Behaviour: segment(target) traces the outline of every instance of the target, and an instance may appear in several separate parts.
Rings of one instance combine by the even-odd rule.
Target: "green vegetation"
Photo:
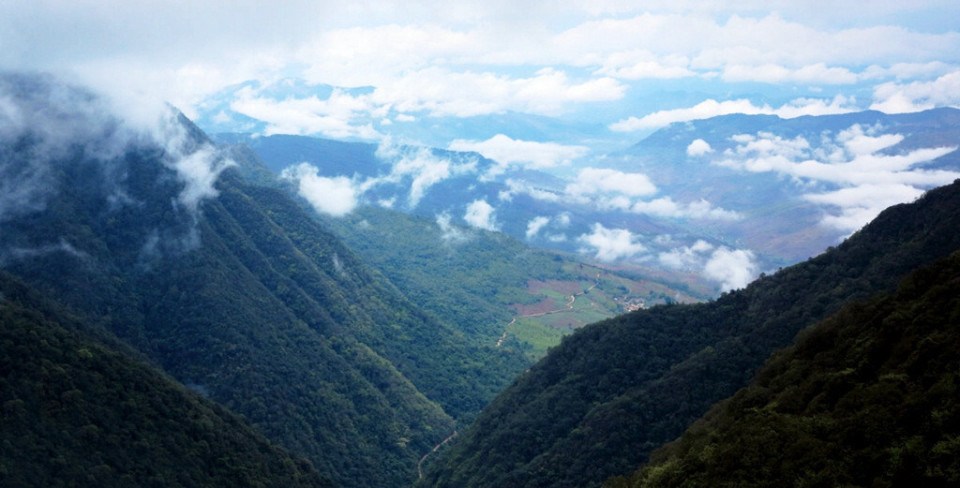
[[[333,487],[330,482],[321,478],[311,464],[274,446],[248,423],[218,405],[192,393],[143,362],[103,344],[85,327],[5,273],[0,272],[0,449],[0,485],[23,487],[118,487],[141,486],[186,487]]]
[[[955,486],[960,484],[960,358],[957,354],[960,336],[960,252],[950,258],[908,276],[895,295],[851,306],[799,335],[795,344],[775,355],[748,386],[714,408],[678,440],[653,454],[651,463],[632,476],[615,479],[604,485],[610,488],[671,487],[844,486]]]
[[[960,182],[929,192],[914,204],[893,206],[849,240],[820,256],[758,280],[745,289],[729,293],[707,304],[661,306],[628,314],[580,329],[571,335],[494,400],[446,452],[429,467],[423,486],[488,487],[492,486],[539,487],[597,486],[608,477],[630,473],[642,465],[652,450],[675,438],[713,405],[745,385],[771,353],[788,344],[797,332],[837,312],[843,305],[894,290],[900,276],[960,249]]]
[[[516,358],[502,375],[504,387],[534,360],[543,356],[548,348],[557,345],[561,337],[578,327],[622,313],[625,303],[659,304],[679,296],[682,301],[694,301],[704,298],[679,291],[659,280],[655,281],[645,276],[631,276],[624,272],[582,264],[572,257],[536,250],[506,235],[453,226],[444,231],[434,220],[366,206],[345,217],[324,220],[363,260],[379,270],[412,300],[483,347],[493,347],[500,342],[499,353]],[[573,310],[568,310],[570,294],[579,293]],[[522,328],[509,326],[515,320]],[[545,310],[563,313],[542,314]],[[501,342],[504,331],[509,336]]]
[[[217,181],[217,194],[192,209],[177,199],[187,185],[169,163],[162,149],[149,144],[128,147],[111,160],[96,159],[96,147],[112,142],[92,139],[67,149],[55,159],[31,161],[48,177],[42,205],[4,219],[0,242],[0,265],[45,296],[54,297],[89,327],[108,331],[171,377],[246,418],[275,443],[309,458],[318,471],[342,486],[404,486],[417,478],[416,462],[456,428],[456,421],[469,421],[521,366],[523,356],[481,346],[416,306],[382,276],[368,268],[332,234],[282,190],[249,183],[244,177],[264,176],[263,168],[234,150],[240,165],[225,171]],[[26,138],[1,149],[9,162],[45,154],[42,140]],[[188,124],[189,141],[197,145],[205,143],[204,135]]]

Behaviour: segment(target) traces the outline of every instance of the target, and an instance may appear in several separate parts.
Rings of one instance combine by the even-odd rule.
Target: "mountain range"
[[[786,119],[770,115],[730,115],[670,125],[635,144],[597,160],[561,166],[537,165],[537,156],[506,154],[494,144],[476,145],[478,153],[405,146],[386,141],[378,145],[284,135],[219,134],[214,138],[221,143],[242,143],[253,149],[269,168],[288,179],[322,213],[335,216],[347,215],[359,206],[378,206],[428,218],[445,217],[451,222],[505,233],[536,247],[578,254],[581,260],[698,276],[698,289],[707,296],[743,286],[758,275],[813,256],[838,243],[890,205],[912,201],[928,189],[950,183],[960,175],[956,140],[960,137],[960,110],[944,108],[919,113],[890,115],[873,111]],[[498,141],[509,148],[510,140]]]
[[[932,400],[919,400],[911,415],[929,415],[937,421],[903,425],[877,447],[909,477],[920,466],[949,471],[950,438],[927,435],[954,425],[952,412],[933,400],[949,398],[950,338],[938,328],[951,323],[953,261],[941,261],[960,248],[960,181],[924,192],[955,177],[958,111],[944,109],[899,117],[870,112],[833,118],[726,117],[671,126],[594,167],[536,170],[467,152],[391,144],[369,145],[290,136],[208,135],[172,107],[129,106],[42,74],[0,74],[0,339],[1,482],[27,486],[599,486],[681,480],[675,468],[699,461],[716,481],[738,484],[723,453],[728,439],[744,440],[738,418],[758,406],[778,415],[774,427],[806,425],[797,412],[852,411],[873,426],[872,404],[838,400],[881,380],[920,397],[915,378],[933,378]],[[862,351],[868,363],[817,365],[802,392],[781,391],[796,362],[817,353],[856,361]],[[946,359],[927,363],[894,352],[925,347]],[[838,459],[834,481],[863,478]],[[850,227],[903,199],[860,230]],[[886,332],[862,315],[902,326]],[[900,329],[906,330],[901,349],[886,346]],[[911,318],[926,309],[932,329]],[[834,397],[814,403],[824,384]],[[651,452],[680,437],[645,466]],[[875,349],[848,345],[876,341]]]
[[[713,405],[744,387],[768,356],[788,344],[797,333],[839,311],[843,305],[893,291],[901,277],[912,270],[944,258],[960,248],[960,182],[930,191],[915,203],[896,205],[837,247],[705,304],[666,306],[633,312],[577,330],[499,395],[429,471],[422,486],[536,486],[541,487],[598,486],[609,477],[624,474],[642,465],[653,449],[674,439]]]

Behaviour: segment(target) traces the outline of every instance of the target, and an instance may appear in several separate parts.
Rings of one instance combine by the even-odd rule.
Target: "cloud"
[[[38,69],[77,73],[115,88],[127,85],[171,101],[192,116],[215,93],[250,79],[265,83],[288,77],[345,87],[374,87],[370,98],[360,100],[362,111],[391,109],[390,116],[468,116],[512,111],[544,115],[568,114],[593,103],[644,97],[648,92],[626,82],[694,78],[714,94],[731,92],[720,84],[748,81],[796,85],[850,83],[857,79],[906,81],[942,74],[943,66],[957,65],[960,36],[950,22],[958,7],[946,1],[871,4],[869,10],[851,1],[841,3],[752,2],[724,5],[720,2],[624,2],[544,4],[496,1],[481,5],[433,1],[404,5],[380,1],[351,4],[294,0],[270,6],[251,0],[231,2],[154,2],[108,6],[92,0],[8,0],[0,5],[0,65],[20,69]],[[343,118],[335,102],[298,97],[243,101],[242,110],[265,117],[272,129],[376,138],[370,123]],[[70,36],[51,36],[50,32],[67,32]]]
[[[580,250],[585,253],[593,253],[596,259],[606,262],[634,259],[645,253],[646,249],[639,241],[639,237],[635,235],[626,229],[608,229],[599,223],[595,223],[590,234],[582,234],[577,240],[589,247]]]
[[[659,57],[646,50],[631,50],[611,53],[604,58],[601,66],[595,73],[621,79],[631,80],[652,79],[673,79],[697,76],[698,74],[688,68],[690,60],[686,56],[676,55],[670,55]]]
[[[376,152],[377,157],[393,165],[388,175],[367,180],[362,187],[364,191],[374,186],[386,183],[398,183],[409,179],[410,187],[408,201],[409,208],[415,208],[430,188],[436,184],[449,178],[456,176],[477,173],[477,161],[475,157],[458,155],[458,160],[454,161],[447,157],[440,157],[434,150],[424,147],[405,146],[394,144],[391,138],[385,138],[379,145]]]
[[[732,65],[725,67],[721,76],[723,80],[731,83],[742,82],[760,82],[776,84],[789,83],[799,83],[817,85],[853,84],[859,81],[858,75],[848,69],[840,67],[827,67],[823,62],[805,66],[798,69],[791,69],[777,64],[766,64],[757,66],[741,65]]]
[[[317,212],[337,217],[341,217],[353,211],[358,204],[359,192],[350,179],[343,177],[330,178],[319,176],[319,168],[308,163],[300,163],[299,165],[288,167],[281,174],[282,178],[296,182],[298,186],[298,193],[310,203]]]
[[[657,191],[656,187],[646,175],[639,173],[627,173],[612,169],[588,167],[580,170],[574,182],[566,186],[566,194],[574,196],[607,195],[614,193],[631,197],[652,195]]]
[[[449,214],[444,213],[436,216],[435,221],[441,232],[441,239],[444,243],[452,245],[457,245],[468,241],[472,237],[466,231],[452,224]]]
[[[628,173],[606,168],[584,168],[578,174],[574,181],[568,184],[561,190],[537,187],[521,180],[509,179],[505,182],[508,188],[506,195],[510,197],[514,194],[521,193],[542,201],[578,205],[584,205],[607,211],[614,210],[670,218],[685,219],[737,220],[743,218],[739,213],[716,207],[703,199],[686,203],[675,202],[671,197],[662,197],[648,201],[641,198],[651,196],[657,192],[657,188],[646,175],[639,173]]]
[[[368,96],[353,96],[341,90],[334,90],[327,99],[321,99],[316,96],[305,98],[289,98],[279,100],[257,95],[250,87],[244,87],[236,94],[237,98],[230,104],[230,108],[236,112],[267,123],[265,135],[280,134],[313,135],[322,135],[334,138],[356,138],[370,140],[380,139],[382,135],[374,129],[370,122],[362,123],[368,117],[378,115],[384,111],[370,103]]]
[[[741,99],[719,102],[713,99],[709,99],[689,108],[675,109],[658,111],[639,118],[633,116],[609,125],[612,131],[627,132],[664,127],[672,123],[709,118],[722,115],[737,114],[760,114],[775,115],[785,118],[793,118],[806,115],[821,115],[847,113],[859,110],[852,104],[853,100],[839,94],[831,100],[808,98],[797,98],[777,108],[767,105],[757,106],[747,99]]]
[[[537,169],[547,168],[570,164],[574,160],[587,154],[588,148],[584,146],[574,145],[565,145],[549,142],[539,142],[516,140],[502,134],[498,134],[485,141],[475,141],[460,139],[456,139],[449,144],[448,149],[453,151],[476,152],[499,163],[504,167],[512,165]]]
[[[535,237],[545,227],[550,223],[550,217],[538,216],[531,219],[528,223],[526,233],[526,238],[529,240]]]
[[[658,261],[663,265],[676,270],[684,270],[699,269],[703,264],[703,255],[708,252],[713,250],[714,246],[702,240],[698,240],[691,246],[685,246],[673,249],[669,251],[659,253],[657,257]]]
[[[924,169],[921,165],[955,151],[957,147],[922,148],[901,152],[890,151],[905,138],[902,134],[880,133],[880,128],[854,125],[833,135],[825,133],[818,146],[814,147],[803,137],[788,139],[769,133],[743,134],[732,137],[737,147],[725,151],[723,159],[715,164],[752,172],[775,172],[789,176],[800,183],[815,183],[826,184],[830,190],[826,192],[804,194],[804,200],[839,209],[839,214],[827,214],[821,222],[826,226],[843,231],[852,232],[871,220],[885,207],[895,204],[913,200],[925,189],[950,183],[960,177],[960,171]]]
[[[860,228],[870,222],[882,211],[890,206],[915,200],[923,194],[923,190],[904,184],[887,184],[881,185],[866,184],[854,187],[845,188],[831,192],[804,195],[804,199],[823,205],[838,207],[840,211],[839,215],[828,215],[823,218],[822,224],[845,232],[849,232]]]
[[[728,291],[742,288],[755,278],[758,268],[754,261],[755,257],[750,250],[731,250],[725,247],[720,247],[714,251],[704,266],[703,272],[706,277],[720,283],[721,291]]]
[[[714,207],[704,199],[684,204],[677,203],[670,197],[663,197],[649,201],[639,201],[630,206],[629,210],[634,213],[646,214],[660,217],[680,219],[702,219],[731,221],[743,219],[742,215],[737,212]]]
[[[698,138],[690,143],[687,147],[686,152],[688,156],[701,156],[712,152],[712,149],[709,143],[702,139]]]
[[[887,113],[902,113],[923,111],[940,106],[960,107],[960,71],[954,71],[943,75],[932,81],[919,81],[903,84],[894,82],[886,83],[876,86],[874,90],[874,101],[870,108]]]
[[[575,104],[619,100],[625,95],[626,87],[612,78],[601,78],[572,81],[564,71],[544,67],[532,76],[520,78],[489,72],[457,72],[438,67],[429,67],[416,71],[408,72],[386,84],[377,87],[371,96],[371,100],[380,106],[388,106],[401,113],[426,113],[434,117],[454,116],[461,117],[503,113],[510,111],[550,116],[562,114],[568,105]]]
[[[490,231],[499,231],[499,226],[495,218],[495,209],[484,200],[475,200],[468,205],[463,219],[471,226]]]

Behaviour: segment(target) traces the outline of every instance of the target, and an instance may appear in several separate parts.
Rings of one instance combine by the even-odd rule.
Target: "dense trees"
[[[943,257],[960,248],[960,182],[931,192],[913,204],[893,207],[841,245],[823,255],[758,280],[745,289],[726,294],[709,304],[656,307],[589,326],[566,338],[561,345],[496,398],[429,472],[425,486],[595,486],[610,476],[627,473],[641,465],[653,449],[673,439],[716,402],[728,396],[747,383],[754,372],[772,352],[788,344],[796,333],[837,311],[842,305],[894,289],[899,277],[917,267]]]
[[[956,486],[960,481],[960,358],[956,354],[960,339],[960,252],[947,259],[908,276],[896,294],[848,307],[818,325],[802,332],[794,345],[776,354],[758,373],[753,383],[714,408],[675,442],[655,453],[650,464],[632,476],[609,481],[609,488],[687,486]]]
[[[274,446],[248,423],[222,407],[191,392],[129,354],[109,347],[84,325],[0,271],[0,414],[0,484],[5,486],[36,487],[76,486],[103,487],[149,486],[180,487],[311,487],[334,486],[321,478],[311,464]]]

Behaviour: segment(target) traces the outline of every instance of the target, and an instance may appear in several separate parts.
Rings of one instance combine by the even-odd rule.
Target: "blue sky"
[[[728,113],[773,113],[784,117],[875,109],[897,113],[960,104],[960,3],[950,0],[910,1],[719,1],[459,2],[455,1],[355,2],[168,1],[8,0],[0,5],[0,65],[8,69],[50,70],[80,79],[128,101],[147,95],[171,102],[208,129],[307,134],[340,139],[384,140],[473,149],[487,154],[540,153],[532,165],[546,168],[627,146],[667,123]]]

